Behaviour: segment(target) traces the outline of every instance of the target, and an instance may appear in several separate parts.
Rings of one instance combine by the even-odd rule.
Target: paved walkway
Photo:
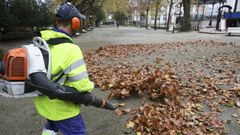
[[[172,33],[161,30],[154,31],[131,27],[121,27],[118,29],[115,27],[104,26],[100,28],[95,28],[92,32],[85,33],[80,36],[75,38],[75,41],[80,45],[83,50],[88,49],[95,49],[101,46],[107,45],[118,44],[125,44],[148,43],[154,43],[165,42],[180,41],[200,39],[201,40],[214,40],[230,42],[240,43],[240,38],[235,36],[234,37],[230,37],[223,34],[205,34],[196,32],[178,33],[172,34]],[[39,135],[43,127],[44,119],[39,116],[36,111],[32,99],[17,99],[17,100],[0,97],[0,130],[2,135]],[[84,107],[83,105],[82,111],[88,127],[88,133],[92,135],[120,135],[125,133],[123,132],[128,132],[124,125],[127,116],[120,116],[116,117],[114,113],[110,111],[98,109],[91,107]],[[19,47],[24,44],[32,43],[30,39],[28,40],[22,40],[7,42],[0,42],[0,48],[10,48]],[[123,102],[135,104],[139,104],[140,97],[137,101],[136,99],[139,97],[134,97],[126,100]],[[109,94],[107,92],[103,92],[99,90],[95,90],[94,93],[103,97],[105,97]]]
[[[94,29],[92,32],[85,33],[80,36],[80,37],[75,39],[77,43],[79,43],[82,48],[96,48],[100,46],[112,44],[125,44],[146,43],[152,43],[167,42],[178,41],[195,40],[199,39],[200,40],[218,40],[230,42],[239,42],[240,38],[236,36],[230,37],[226,35],[228,34],[211,34],[199,33],[195,31],[191,32],[181,33],[175,33],[167,32],[164,30],[156,30],[156,31],[152,29],[151,30],[147,30],[142,28],[128,27],[120,27],[118,30],[116,27],[104,26],[103,27]]]
[[[240,41],[240,37],[236,36],[227,36],[227,34],[211,34],[199,33],[195,31],[191,32],[181,33],[175,33],[167,32],[164,30],[147,30],[143,28],[129,27],[121,27],[119,28],[111,26],[103,26],[99,28],[95,28],[94,30],[87,33],[82,33],[81,36],[75,37],[74,40],[80,45],[82,49],[97,48],[101,46],[107,45],[118,44],[125,44],[146,43],[152,43],[167,42],[178,41],[195,40],[199,39],[200,40],[215,40],[229,42],[238,42]],[[27,39],[29,40],[20,40],[5,42],[0,42],[0,48],[4,47],[5,48],[10,48],[19,47],[24,44],[29,44],[31,43],[31,39]]]

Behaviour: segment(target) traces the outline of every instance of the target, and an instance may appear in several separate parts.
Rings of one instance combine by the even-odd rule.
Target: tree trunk
[[[155,17],[154,24],[154,30],[157,30],[157,21],[158,13],[160,2],[160,0],[157,0],[156,7]]]
[[[183,0],[184,14],[184,19],[183,24],[182,31],[190,31],[191,29],[191,18],[190,14],[191,0]]]
[[[168,31],[170,26],[171,12],[173,4],[173,0],[170,1],[169,9],[167,22],[167,26],[166,30]]]
[[[146,30],[148,27],[148,17],[150,9],[150,4],[151,0],[148,0],[146,12],[147,12],[146,19]]]
[[[235,0],[235,2],[234,11],[232,12],[236,12],[237,11],[238,1],[240,0]]]
[[[215,3],[213,3],[212,6],[211,14],[210,19],[209,26],[212,26],[212,20],[214,8]]]
[[[147,10],[146,21],[146,23],[145,28],[148,29],[148,20],[149,10]]]
[[[221,9],[218,9],[218,13],[216,26],[216,30],[220,30],[219,27],[221,19]]]

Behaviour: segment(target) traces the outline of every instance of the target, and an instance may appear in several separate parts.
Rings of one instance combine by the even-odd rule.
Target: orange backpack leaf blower
[[[51,72],[51,54],[47,43],[43,39],[39,37],[35,37],[33,40],[33,44],[27,45],[22,46],[22,48],[16,48],[9,51],[5,54],[2,62],[0,62],[0,95],[11,98],[22,98],[39,96],[43,96],[43,95],[47,96],[51,99],[58,99],[72,102],[81,104],[94,106],[100,108],[102,108],[111,110],[115,110],[117,107],[109,102],[105,101],[103,98],[100,98],[88,92],[78,92],[75,88],[51,82],[50,80]]]

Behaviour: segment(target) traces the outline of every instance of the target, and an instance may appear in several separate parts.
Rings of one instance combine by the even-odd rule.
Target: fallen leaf
[[[240,100],[238,98],[236,101],[236,104],[239,108],[240,106]]]
[[[169,77],[169,75],[167,74],[163,76],[165,77],[163,78],[168,79]]]
[[[238,118],[238,115],[236,114],[231,114],[233,117]]]
[[[240,125],[240,119],[237,119],[236,122],[237,123]]]
[[[115,85],[112,84],[109,84],[108,87],[111,88]]]
[[[130,113],[132,110],[129,108],[128,108],[124,110],[126,113]]]
[[[141,132],[137,132],[136,135],[142,135]]]
[[[118,107],[123,107],[127,105],[124,103],[120,103],[119,102]]]
[[[130,121],[128,121],[126,125],[126,128],[133,128],[134,126],[134,122]]]
[[[123,115],[123,111],[119,109],[116,109],[115,112],[115,114],[120,115],[118,116]]]

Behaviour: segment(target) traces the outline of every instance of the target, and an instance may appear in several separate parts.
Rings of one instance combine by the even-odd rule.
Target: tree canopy
[[[180,0],[55,0],[53,4],[58,5],[64,2],[70,2],[78,8],[82,14],[83,14],[88,18],[82,22],[84,23],[83,26],[87,26],[93,22],[97,25],[106,18],[106,14],[112,14],[115,20],[121,22],[125,22],[130,19],[135,9],[140,13],[140,17],[145,16],[146,22],[146,28],[147,26],[148,13],[154,16],[157,18],[158,9],[164,6],[170,5],[174,2],[178,1]],[[0,0],[0,31],[2,32],[13,31],[20,27],[27,27],[32,29],[35,28],[40,29],[44,27],[50,26],[54,17],[52,8],[50,7],[48,2],[53,3],[52,1],[48,0],[44,3],[34,0]],[[185,20],[190,17],[188,14],[184,13],[184,15],[186,14]],[[184,4],[185,3],[190,1],[182,0]],[[191,12],[189,10],[184,10],[184,12]],[[184,8],[191,8],[185,5]],[[201,1],[210,1],[208,0],[198,0]]]

